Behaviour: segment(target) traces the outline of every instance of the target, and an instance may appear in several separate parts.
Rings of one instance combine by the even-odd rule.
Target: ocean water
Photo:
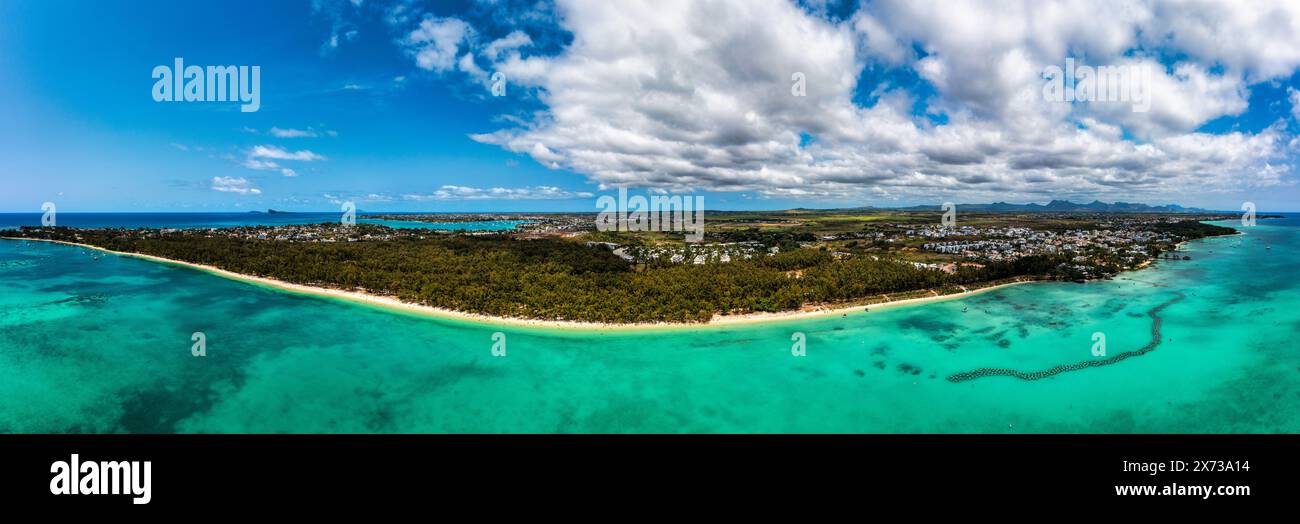
[[[61,212],[56,215],[56,223],[61,226],[91,228],[176,228],[180,229],[294,225],[326,223],[336,223],[342,218],[340,213],[127,213],[73,213]],[[415,228],[462,231],[493,231],[510,230],[528,221],[520,220],[501,220],[458,222],[427,222],[358,218],[358,223],[382,225],[398,229]],[[0,213],[0,229],[41,225],[42,213]]]
[[[1184,248],[1191,261],[1168,261],[1103,282],[1026,284],[942,302],[822,318],[737,326],[619,332],[504,327],[426,318],[323,298],[305,297],[162,264],[39,242],[0,241],[0,432],[170,433],[175,432],[773,432],[1110,433],[1115,432],[1300,433],[1300,285],[1294,275],[1300,250],[1300,219],[1292,218],[1261,221],[1241,235],[1195,241]],[[1031,381],[999,375],[953,383],[947,377],[986,367],[1030,372],[1114,357],[1152,344],[1152,311],[1160,305],[1160,343],[1146,354]],[[205,332],[207,357],[191,356],[193,332]],[[791,356],[792,338],[800,332],[806,340],[806,357]],[[506,357],[492,357],[495,332],[505,334]],[[1105,334],[1107,356],[1093,356],[1094,333]]]

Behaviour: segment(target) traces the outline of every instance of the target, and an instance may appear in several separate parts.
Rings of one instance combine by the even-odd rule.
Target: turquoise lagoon
[[[1165,261],[1106,282],[1025,284],[942,302],[816,319],[746,325],[631,331],[590,331],[508,327],[422,317],[329,299],[302,296],[163,264],[39,242],[0,241],[0,432],[172,433],[177,432],[934,432],[948,433],[1300,432],[1300,220],[1293,216],[1244,229],[1246,234],[1195,241],[1184,248],[1191,261]],[[1162,342],[1154,351],[1107,366],[1085,368],[1034,381],[999,376],[952,383],[946,376],[985,367],[1034,371],[1092,359],[1093,333],[1105,333],[1108,356],[1141,348],[1151,340],[1151,309],[1179,294],[1187,297],[1163,310]],[[191,356],[191,333],[202,331],[207,336],[207,357]],[[791,356],[791,336],[806,335],[807,356]],[[492,357],[493,333],[505,333],[507,356]]]

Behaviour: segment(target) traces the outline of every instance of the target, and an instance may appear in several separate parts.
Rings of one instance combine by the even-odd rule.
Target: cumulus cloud
[[[451,185],[444,185],[434,192],[426,194],[408,194],[402,195],[402,200],[415,201],[448,200],[556,200],[580,198],[591,198],[594,194],[587,192],[573,192],[550,186],[543,186],[516,188],[505,188],[501,187],[487,188],[480,188]]]
[[[1233,74],[1244,74],[1253,82],[1289,77],[1300,64],[1300,3],[1293,0],[1244,0],[1226,1],[1204,0],[1166,0],[1152,2],[1153,22],[1144,28],[1143,37],[1152,45],[1163,45],[1185,52],[1192,59],[1206,67],[1222,66]]]
[[[474,4],[501,24],[481,32],[464,19],[427,15],[411,0],[399,0],[380,9],[417,67],[439,75],[463,73],[480,84],[494,71],[542,104],[543,111],[502,116],[509,125],[471,135],[471,139],[527,155],[543,166],[582,173],[600,185],[757,192],[762,195],[801,198],[937,199],[956,192],[969,199],[1037,199],[1053,197],[1131,198],[1197,191],[1231,191],[1287,183],[1295,140],[1281,124],[1258,132],[1206,133],[1196,131],[1212,120],[1244,114],[1255,82],[1287,78],[1300,66],[1300,2],[1263,0],[1238,4],[1203,0],[1101,0],[1085,3],[1062,0],[878,0],[863,3],[851,16],[831,15],[824,2],[659,0],[522,2],[495,1]],[[1059,103],[1043,98],[1044,67],[1064,65],[1066,57],[1091,66],[1135,65],[1149,69],[1150,110],[1136,113],[1128,103]],[[432,194],[403,196],[408,199],[478,198],[494,191],[535,191],[447,186]],[[894,85],[887,74],[912,75],[930,90]],[[280,151],[248,156],[250,161],[271,163],[301,152]],[[858,86],[867,67],[888,76],[875,85]],[[553,32],[573,37],[557,53]],[[1300,95],[1290,91],[1294,111],[1300,112]],[[791,94],[797,78],[807,96]]]
[[[250,182],[246,179],[241,177],[222,177],[218,176],[211,179],[211,189],[221,192],[235,193],[245,195],[261,195],[261,190],[252,186]]]
[[[546,110],[515,120],[517,125],[470,135],[473,140],[527,155],[546,167],[581,172],[600,185],[757,192],[763,195],[803,198],[936,198],[959,192],[963,198],[1030,199],[1065,196],[1129,198],[1192,191],[1227,191],[1285,183],[1287,137],[1285,128],[1276,125],[1257,133],[1210,134],[1195,131],[1211,119],[1244,113],[1254,79],[1286,76],[1297,68],[1300,31],[1282,31],[1300,21],[1294,2],[1254,2],[1227,12],[1206,2],[1179,2],[1185,12],[1172,16],[1169,2],[1106,1],[1098,5],[1064,1],[1001,1],[877,0],[845,20],[829,19],[782,0],[751,0],[743,2],[560,0],[558,20],[573,42],[555,56],[522,56],[503,43],[491,54],[467,43],[461,57],[474,51],[488,69],[505,72],[512,83],[534,88]],[[1149,112],[1133,112],[1131,103],[1053,103],[1042,96],[1044,67],[1060,65],[1070,56],[1090,65],[1133,65],[1151,68]],[[859,75],[867,66],[914,73],[935,89],[932,99],[884,83],[873,87],[870,105],[857,100]],[[1214,16],[1232,17],[1225,25],[1248,32],[1252,24],[1274,24],[1258,30],[1272,39],[1255,46],[1212,47],[1203,44],[1225,36]],[[791,94],[795,79],[801,79],[807,96]],[[916,114],[917,103],[928,106],[927,115]],[[1274,19],[1246,13],[1273,13]],[[1157,56],[1180,56],[1170,63]]]
[[[461,43],[470,38],[472,29],[465,21],[453,17],[445,18],[431,16],[422,20],[417,27],[404,38],[403,43],[409,53],[413,55],[418,66],[423,69],[438,72],[447,71],[455,65]]]
[[[482,53],[490,60],[495,60],[505,52],[527,46],[533,44],[532,40],[526,33],[516,30],[506,36],[496,40],[487,45]]]
[[[246,168],[255,170],[276,171],[287,177],[294,177],[298,176],[297,170],[281,165],[278,161],[304,161],[308,162],[325,160],[325,157],[308,150],[294,151],[289,151],[277,146],[265,145],[259,145],[249,150],[240,165]],[[273,128],[273,135],[278,128]]]
[[[1126,118],[1122,123],[1143,137],[1188,132],[1217,117],[1243,112],[1249,98],[1244,72],[1252,67],[1248,59],[1225,67],[1222,73],[1208,72],[1223,64],[1218,54],[1195,54],[1169,68],[1149,56],[1157,49],[1184,50],[1165,47],[1190,40],[1184,33],[1203,33],[1219,26],[1217,19],[1205,17],[1220,14],[1221,6],[1192,2],[1171,10],[1165,1],[1104,0],[1092,2],[1002,0],[985,2],[966,2],[882,0],[871,4],[858,13],[855,28],[863,34],[870,57],[892,64],[907,63],[899,58],[915,46],[923,50],[925,57],[908,56],[911,65],[945,97],[940,103],[949,112],[971,111],[978,116],[1026,129],[1049,124],[1071,115],[1069,106],[1045,107],[1036,98],[1044,66],[1064,66],[1068,57],[1090,66],[1142,64],[1153,71],[1151,90],[1155,108],[1147,115]],[[1231,8],[1232,13],[1251,12],[1263,2]],[[1300,37],[1290,35],[1272,42],[1290,42],[1300,46]],[[1091,106],[1075,110],[1085,112],[1096,108]],[[1255,53],[1269,53],[1261,47]]]
[[[1097,112],[1108,120],[1121,125],[1137,136],[1144,138],[1185,133],[1193,130],[1214,118],[1239,115],[1247,109],[1250,93],[1243,77],[1211,73],[1196,63],[1180,63],[1167,72],[1159,62],[1149,59],[1127,59],[1115,62],[1118,66],[1143,68],[1151,73],[1143,77],[1141,89],[1149,95],[1151,103],[1147,112],[1134,112],[1131,103],[1091,103],[1077,110],[1081,112]]]

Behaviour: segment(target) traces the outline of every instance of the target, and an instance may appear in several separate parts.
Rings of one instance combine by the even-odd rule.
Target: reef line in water
[[[1151,309],[1146,314],[1152,318],[1151,340],[1148,344],[1140,349],[1121,353],[1105,359],[1091,360],[1056,366],[1050,369],[1033,372],[1025,372],[1013,369],[1003,368],[982,368],[952,375],[946,378],[952,382],[960,382],[993,376],[1009,376],[1025,380],[1037,380],[1053,376],[1061,373],[1114,364],[1130,358],[1140,356],[1156,349],[1162,341],[1161,331],[1162,319],[1158,314],[1165,308],[1184,299],[1185,295],[1180,292],[1175,292],[1176,297]]]

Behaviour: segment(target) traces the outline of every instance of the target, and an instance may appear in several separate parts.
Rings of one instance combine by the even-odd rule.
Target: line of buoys
[[[1091,360],[1058,366],[1045,370],[1033,372],[1023,372],[1018,370],[1005,368],[982,368],[971,371],[954,374],[946,378],[952,382],[959,382],[992,376],[1009,376],[1025,380],[1037,380],[1053,376],[1062,373],[1118,363],[1132,357],[1140,356],[1154,350],[1162,342],[1161,331],[1162,318],[1158,314],[1165,308],[1184,299],[1185,295],[1180,292],[1175,292],[1176,297],[1159,305],[1148,311],[1147,315],[1153,319],[1151,340],[1147,345],[1140,349],[1119,354],[1105,359]]]

